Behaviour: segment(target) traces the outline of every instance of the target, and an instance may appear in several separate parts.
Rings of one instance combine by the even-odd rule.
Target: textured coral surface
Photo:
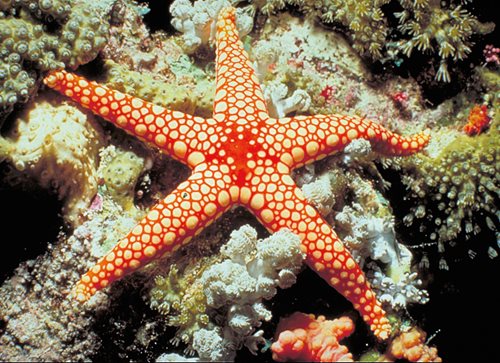
[[[244,361],[301,360],[419,361],[499,358],[492,332],[500,323],[492,288],[499,264],[499,168],[500,86],[498,30],[494,28],[495,5],[477,1],[393,0],[340,1],[268,0],[176,0],[172,1],[0,0],[0,189],[3,241],[8,248],[0,257],[0,361]],[[298,196],[338,238],[379,301],[391,325],[386,343],[377,342],[362,317],[348,300],[313,271],[334,265],[328,254],[335,246],[319,236],[307,218],[291,223],[292,232],[279,228],[264,229],[272,200],[252,196],[246,203],[256,210],[255,216],[242,207],[229,208],[219,219],[176,250],[149,263],[101,290],[83,304],[74,301],[71,292],[78,280],[143,218],[150,219],[147,212],[189,178],[190,169],[179,162],[196,143],[210,142],[211,133],[181,129],[181,145],[167,132],[170,157],[105,120],[109,103],[100,105],[97,116],[67,99],[82,90],[67,88],[63,97],[40,83],[46,72],[63,69],[124,95],[206,121],[218,112],[236,118],[239,101],[221,97],[221,74],[231,74],[237,88],[241,80],[236,70],[255,72],[252,80],[270,117],[302,122],[312,115],[352,115],[332,121],[324,132],[336,131],[336,153],[295,169],[285,181],[296,184],[295,193],[271,184],[278,173],[270,173],[260,155],[254,161],[265,170],[256,180],[254,194],[283,192],[283,216]],[[366,133],[367,118],[401,135],[426,134],[432,137],[424,151],[412,157],[380,157],[380,144],[350,136]],[[287,149],[298,167],[324,140],[318,132],[309,139],[307,126],[286,136],[274,129],[258,141],[266,153]],[[217,51],[217,15],[227,4],[237,7],[236,28],[249,61],[234,63],[232,53]],[[219,206],[215,193],[225,179],[213,170],[208,189],[185,192],[171,213],[186,211],[198,217],[197,192]],[[140,113],[142,108],[131,104],[130,118],[144,138],[155,130]],[[249,150],[250,142],[238,144],[229,137],[252,133],[235,131],[213,149],[217,151]],[[304,234],[309,237],[307,267],[300,245]],[[477,310],[491,329],[478,329]],[[248,161],[239,153],[233,153],[236,164]],[[325,252],[319,257],[313,255],[312,246]],[[219,128],[215,134],[220,140],[226,134]],[[458,317],[451,305],[463,312]]]

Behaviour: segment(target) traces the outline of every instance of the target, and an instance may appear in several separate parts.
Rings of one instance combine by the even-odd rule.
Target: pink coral
[[[464,132],[471,136],[474,135],[479,134],[483,131],[488,127],[491,120],[488,114],[488,110],[486,105],[475,105],[471,110],[468,117],[468,122],[463,128]]]
[[[500,48],[497,48],[490,44],[486,45],[483,51],[485,58],[486,63],[493,63],[497,65],[500,65],[500,56],[499,58],[500,52]]]
[[[442,360],[438,355],[437,349],[434,347],[430,347],[425,344],[426,336],[425,332],[417,328],[413,328],[406,332],[402,333],[392,341],[384,358],[385,361],[392,361],[398,359],[405,359],[411,362],[441,362]]]
[[[328,320],[323,316],[318,316],[317,320],[313,314],[305,314],[300,312],[296,312],[287,318],[281,319],[278,325],[276,334],[277,338],[271,347],[273,354],[273,359],[277,361],[288,361],[341,362],[352,362],[353,358],[346,346],[339,344],[339,341],[348,336],[354,331],[354,323],[349,317],[342,317],[332,320]]]

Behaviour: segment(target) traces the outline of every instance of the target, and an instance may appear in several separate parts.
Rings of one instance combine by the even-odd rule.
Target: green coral
[[[215,257],[204,257],[194,263],[190,264],[180,273],[177,265],[172,265],[169,272],[165,277],[157,276],[155,279],[155,286],[151,292],[151,308],[155,309],[161,313],[166,317],[168,325],[180,327],[176,334],[177,339],[187,344],[191,343],[194,332],[207,326],[210,320],[207,312],[208,308],[207,302],[203,288],[197,280],[208,267],[217,262]]]
[[[475,34],[485,34],[490,32],[494,29],[494,24],[481,24],[476,17],[460,6],[451,4],[447,7],[443,7],[440,0],[399,0],[399,4],[403,7],[403,11],[394,14],[399,20],[398,30],[402,31],[404,38],[390,46],[396,47],[398,52],[410,57],[415,49],[421,52],[427,52],[436,49],[441,61],[435,78],[441,81],[450,82],[451,78],[447,66],[450,60],[456,61],[465,59],[471,51],[472,42],[470,38]]]
[[[475,137],[463,135],[458,137],[441,151],[435,159],[421,154],[403,163],[403,182],[409,190],[409,198],[415,203],[403,220],[407,226],[418,224],[421,232],[426,232],[431,241],[437,242],[439,253],[445,252],[445,244],[453,241],[464,231],[467,239],[481,231],[481,225],[486,224],[490,229],[496,230],[494,219],[498,212],[500,169],[497,161],[500,156],[499,121],[498,117],[488,132]],[[441,258],[440,267],[446,269],[447,265],[445,260]]]
[[[208,80],[201,77],[197,81],[197,85],[192,88],[178,84],[178,82],[166,83],[156,79],[154,75],[148,72],[138,72],[129,69],[125,66],[109,60],[105,62],[105,75],[102,81],[108,86],[112,88],[144,99],[158,105],[188,113],[204,117],[210,117],[212,114],[212,108],[214,92],[208,91],[213,89],[212,85],[208,84]],[[182,66],[177,63],[177,67]]]
[[[110,1],[100,3],[80,0],[0,0],[0,110],[7,114],[16,102],[25,102],[34,91],[41,72],[65,67],[74,68],[95,58],[100,49],[104,47],[110,25],[104,20]]]
[[[439,0],[397,0],[402,11],[389,14],[382,8],[391,0],[315,0],[311,1],[303,0],[269,0],[256,2],[256,6],[260,6],[265,15],[285,8],[287,4],[297,6],[303,11],[318,17],[322,22],[339,24],[344,28],[351,41],[353,48],[360,54],[379,61],[396,60],[402,55],[410,57],[415,50],[424,53],[436,52],[436,57],[440,62],[435,76],[438,81],[450,82],[451,78],[448,69],[450,61],[464,60],[470,52],[473,43],[471,37],[477,34],[486,34],[493,30],[495,24],[484,24],[479,22],[475,16],[459,5],[455,5],[453,1],[445,5]],[[395,17],[399,23],[396,29],[391,28],[388,21],[390,17]]]
[[[101,151],[101,164],[99,169],[99,173],[104,183],[103,187],[108,194],[121,206],[127,211],[131,210],[134,206],[135,189],[139,176],[145,171],[145,159],[132,150],[125,150],[111,145]]]

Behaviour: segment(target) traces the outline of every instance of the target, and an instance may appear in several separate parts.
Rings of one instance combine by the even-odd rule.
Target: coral
[[[297,89],[291,95],[287,97],[289,92],[288,88],[285,84],[277,82],[272,83],[267,83],[264,89],[264,96],[267,102],[267,106],[271,117],[280,118],[285,117],[285,116],[297,111],[307,111],[311,102],[311,98],[305,90]]]
[[[110,145],[100,151],[100,155],[101,159],[98,173],[103,183],[101,190],[112,198],[127,211],[134,208],[134,201],[136,185],[139,177],[147,168],[146,160],[133,150],[127,150]]]
[[[416,328],[413,328],[408,331],[400,333],[391,343],[381,361],[392,361],[400,359],[405,359],[411,362],[442,362],[442,359],[438,355],[436,347],[430,347],[426,345],[426,333],[420,329]]]
[[[273,353],[273,359],[277,361],[300,361],[323,362],[352,362],[353,358],[347,347],[340,344],[339,341],[350,335],[354,330],[354,323],[349,317],[343,317],[332,320],[326,320],[325,316],[320,315],[317,319],[313,314],[307,314],[296,312],[286,318],[282,318],[279,323],[275,335],[275,342],[270,346]]]
[[[399,21],[398,29],[402,32],[404,37],[410,39],[402,39],[395,46],[409,58],[415,49],[424,52],[436,49],[440,58],[440,64],[435,76],[437,80],[448,82],[452,81],[447,66],[450,60],[456,61],[465,59],[471,51],[472,43],[471,39],[472,35],[490,33],[493,29],[492,24],[481,24],[476,18],[460,5],[449,4],[448,7],[442,5],[440,0],[425,0],[416,2],[411,0],[398,0],[404,10],[395,14]]]
[[[56,190],[59,198],[64,200],[63,214],[66,220],[72,224],[77,225],[82,222],[83,212],[90,204],[97,191],[98,182],[97,171],[100,147],[104,145],[101,128],[91,113],[83,111],[70,102],[63,100],[60,96],[53,94],[39,97],[20,113],[4,137],[0,137],[0,158],[9,161],[17,170],[34,178],[44,188]]]
[[[422,281],[418,277],[418,273],[405,271],[397,276],[397,279],[386,276],[378,266],[374,263],[370,263],[370,266],[367,266],[368,270],[367,277],[370,281],[372,287],[379,297],[381,302],[390,306],[393,311],[396,310],[406,309],[408,304],[412,303],[425,304],[429,301],[429,296],[426,290],[421,290]]]
[[[79,0],[23,0],[0,1],[0,110],[9,111],[16,102],[26,102],[30,95],[35,91],[38,78],[41,72],[65,67],[75,68],[93,59],[105,44],[109,26],[106,21],[113,1],[109,0],[100,2]]]
[[[434,77],[439,81],[450,82],[451,78],[447,67],[450,61],[457,61],[465,59],[470,52],[473,43],[471,39],[473,35],[490,33],[495,25],[480,23],[475,16],[470,13],[460,5],[454,5],[453,1],[445,4],[438,0],[397,0],[403,11],[392,14],[385,14],[382,6],[391,2],[387,0],[365,0],[361,1],[349,0],[335,0],[331,1],[321,0],[310,2],[302,0],[269,0],[261,2],[262,11],[267,14],[283,9],[287,3],[291,5],[297,5],[302,11],[316,15],[324,22],[341,24],[349,36],[353,47],[361,56],[368,56],[374,60],[385,61],[389,59],[396,61],[399,56],[404,55],[409,58],[415,50],[423,53],[436,50],[435,58],[439,59],[439,67]],[[396,32],[388,26],[388,16],[395,16],[399,23]]]
[[[2,321],[2,333],[0,337],[0,361],[82,361],[91,360],[101,347],[101,340],[95,329],[96,322],[100,316],[110,308],[108,296],[101,294],[85,305],[75,305],[69,294],[72,284],[83,270],[105,251],[109,242],[117,239],[119,235],[132,226],[134,221],[124,215],[123,210],[108,198],[104,198],[100,210],[87,211],[92,216],[74,230],[71,235],[67,236],[61,233],[55,243],[49,245],[46,252],[35,259],[22,262],[10,278],[5,281],[0,288],[0,321]]]
[[[202,359],[219,360],[233,360],[236,351],[244,344],[250,347],[254,346],[255,339],[259,340],[259,334],[254,331],[262,322],[271,320],[271,312],[263,305],[262,300],[272,298],[276,293],[277,287],[286,288],[293,284],[300,269],[303,258],[298,237],[287,230],[282,230],[263,240],[258,240],[256,231],[248,226],[244,226],[231,233],[231,238],[220,250],[219,262],[215,263],[216,259],[209,258],[183,272],[186,277],[179,276],[177,268],[172,268],[167,277],[159,277],[155,280],[156,286],[151,293],[151,306],[167,315],[169,324],[181,327],[177,334],[183,342],[190,344],[192,349],[196,350]],[[211,340],[210,346],[205,342]],[[220,347],[215,350],[214,345]]]
[[[408,190],[407,198],[411,201],[411,206],[408,214],[403,218],[403,222],[408,226],[416,225],[420,231],[428,234],[430,241],[437,245],[438,251],[441,255],[440,264],[440,269],[448,269],[449,267],[443,254],[445,250],[445,243],[453,243],[461,233],[465,233],[465,239],[469,239],[472,235],[478,234],[485,225],[494,230],[496,229],[494,220],[497,219],[499,191],[498,182],[498,160],[500,147],[498,133],[499,123],[494,121],[487,132],[472,138],[464,135],[458,136],[449,143],[434,157],[421,155],[411,160],[398,161],[398,168],[402,168],[402,181]]]
[[[486,129],[487,129],[490,123],[491,119],[488,114],[488,109],[486,105],[475,105],[470,111],[468,118],[468,123],[463,127],[463,131],[470,136],[476,135],[482,133]]]
[[[170,12],[172,16],[171,24],[174,28],[183,33],[182,38],[182,45],[187,53],[192,53],[201,45],[215,42],[215,26],[218,15],[222,8],[241,2],[241,0],[218,0],[214,1],[206,0],[198,0],[193,3],[189,0],[175,0],[170,7]],[[253,14],[249,11],[253,8],[250,7],[246,8],[237,8],[237,26],[241,37],[249,33],[253,27]]]
[[[198,72],[199,76],[197,78],[198,84],[193,87],[185,86],[181,85],[175,80],[167,84],[158,80],[150,73],[146,71],[139,72],[131,70],[108,59],[105,64],[105,75],[102,81],[109,86],[126,93],[132,94],[159,105],[177,110],[202,116],[209,116],[212,112],[212,106],[214,93],[206,90],[212,88],[205,74]],[[189,68],[186,73],[193,70]],[[192,71],[191,74],[197,74]]]
[[[500,52],[500,48],[494,47],[493,45],[489,44],[488,43],[483,50],[484,58],[485,56],[485,61],[487,64],[491,63],[495,65],[500,65],[500,56],[499,58]]]

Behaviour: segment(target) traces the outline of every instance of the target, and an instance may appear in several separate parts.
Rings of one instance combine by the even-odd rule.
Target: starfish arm
[[[216,57],[216,70],[217,76],[216,93],[214,103],[214,116],[215,120],[234,121],[244,118],[251,122],[257,118],[264,119],[268,119],[268,114],[266,105],[263,94],[253,68],[249,60],[247,52],[244,49],[239,37],[235,22],[236,18],[235,9],[231,7],[221,10],[216,26],[217,28],[216,42],[217,46]]]
[[[283,228],[288,228],[301,238],[302,248],[306,255],[306,263],[332,286],[350,301],[370,326],[375,335],[382,339],[386,339],[390,332],[390,325],[385,313],[365,277],[363,272],[331,228],[313,207],[309,205],[301,191],[295,184],[289,175],[282,174],[277,182],[265,182],[264,179],[269,179],[273,175],[263,176],[261,181],[256,183],[250,194],[254,196],[248,201],[247,206],[267,229],[271,232],[275,232]],[[273,191],[264,195],[258,192],[260,184],[268,185],[266,191]]]
[[[74,294],[77,300],[84,301],[91,297],[97,290],[105,287],[110,283],[132,272],[151,261],[176,250],[188,242],[222,214],[229,209],[232,197],[230,193],[235,194],[229,186],[231,179],[228,174],[228,166],[209,166],[203,165],[194,170],[193,174],[174,191],[149,211],[145,218],[132,229],[126,237],[119,241],[109,253],[98,261],[96,265],[83,275],[75,287]]]
[[[199,162],[201,157],[199,135],[210,133],[209,129],[214,121],[192,116],[178,111],[172,111],[137,98],[87,80],[80,76],[62,70],[50,72],[44,80],[46,85],[69,97],[81,105],[140,139],[161,149],[174,158],[192,166]]]
[[[299,116],[291,118],[278,119],[274,126],[277,135],[282,138],[281,160],[292,169],[325,157],[343,149],[354,139],[365,139],[371,142],[373,150],[389,156],[410,155],[423,149],[428,143],[430,138],[427,134],[421,133],[410,136],[401,136],[386,129],[380,125],[372,121],[355,116],[329,115],[320,115],[316,116]]]

